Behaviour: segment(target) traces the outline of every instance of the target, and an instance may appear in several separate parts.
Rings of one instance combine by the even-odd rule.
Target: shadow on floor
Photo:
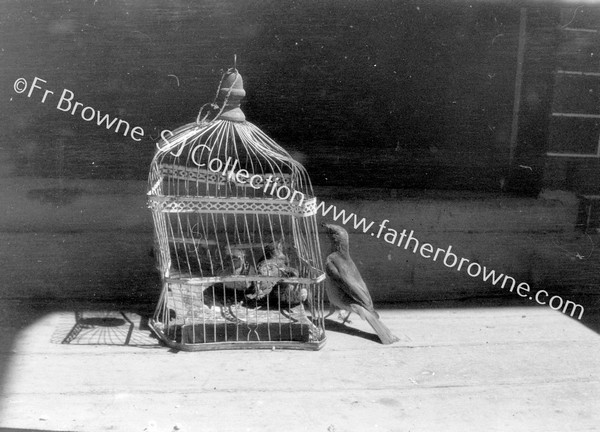
[[[381,343],[380,339],[376,334],[367,332],[351,327],[352,322],[346,325],[336,320],[332,319],[326,319],[325,324],[327,332],[331,331],[346,334],[351,336],[363,338],[374,342]],[[357,318],[360,319],[360,317]]]

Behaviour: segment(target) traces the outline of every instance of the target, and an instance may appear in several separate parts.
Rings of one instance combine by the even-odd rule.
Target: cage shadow
[[[158,345],[158,341],[152,336],[150,329],[147,325],[147,317],[120,310],[90,311],[65,312],[61,314],[59,324],[52,335],[51,342],[56,344],[89,345],[147,346]]]

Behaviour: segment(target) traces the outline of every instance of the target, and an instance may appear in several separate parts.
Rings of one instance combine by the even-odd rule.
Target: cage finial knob
[[[229,69],[224,76],[219,91],[219,97],[224,105],[222,112],[219,116],[218,119],[240,122],[245,121],[245,116],[240,107],[241,100],[242,100],[246,93],[243,87],[243,80],[236,68],[237,59],[234,55],[234,67]]]

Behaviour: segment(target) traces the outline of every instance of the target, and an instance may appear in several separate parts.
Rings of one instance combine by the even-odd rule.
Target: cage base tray
[[[176,350],[189,351],[246,349],[278,349],[319,350],[324,346],[326,338],[323,332],[319,332],[313,324],[296,324],[279,326],[275,323],[264,323],[249,329],[247,325],[218,323],[207,325],[198,324],[192,325],[177,325],[170,327],[168,332],[164,332],[161,324],[151,319],[149,326],[164,344]]]
[[[319,329],[312,321],[304,306],[300,304],[282,309],[239,303],[209,307],[198,302],[199,296],[194,302],[168,302],[170,317],[166,323],[154,319],[150,324],[153,330],[162,341],[172,348],[183,350],[264,348],[320,349],[325,338],[324,331]]]

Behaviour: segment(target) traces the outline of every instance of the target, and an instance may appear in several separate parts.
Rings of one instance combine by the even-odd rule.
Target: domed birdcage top
[[[304,196],[303,205],[313,194],[312,185],[304,167],[283,148],[253,124],[247,121],[239,103],[245,95],[242,77],[235,68],[231,68],[223,75],[214,103],[202,106],[195,122],[187,124],[177,129],[166,139],[161,140],[153,160],[149,180],[149,195],[236,197],[263,197],[287,199],[295,195],[297,203]],[[180,181],[163,182],[167,178]]]

